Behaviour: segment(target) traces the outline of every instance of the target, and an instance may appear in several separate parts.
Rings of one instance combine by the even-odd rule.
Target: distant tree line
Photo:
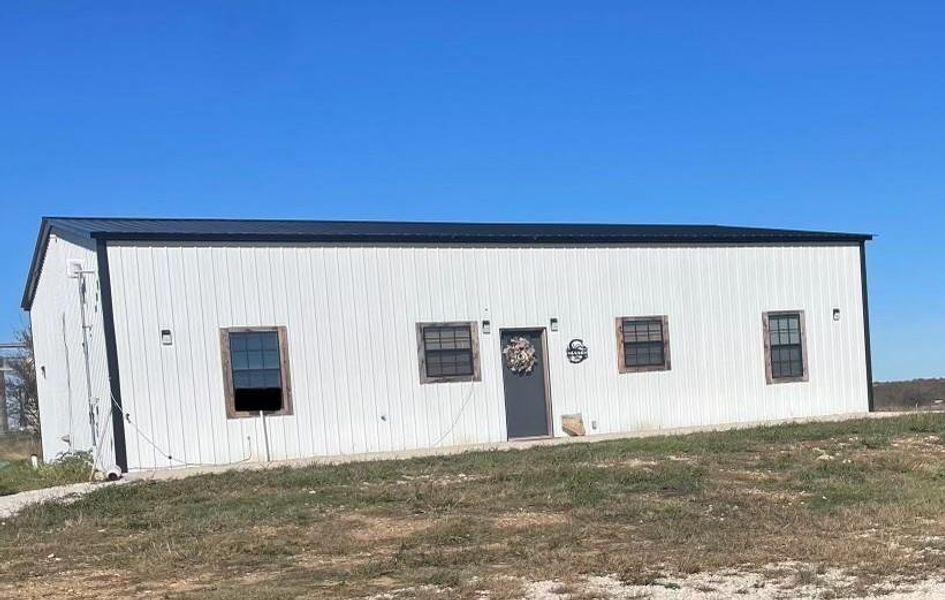
[[[874,384],[874,407],[878,410],[940,409],[945,410],[945,378],[933,378],[931,379],[917,379],[909,381],[885,382],[878,382]]]

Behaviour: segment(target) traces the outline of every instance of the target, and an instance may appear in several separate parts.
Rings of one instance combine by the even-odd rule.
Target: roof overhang
[[[86,245],[109,241],[307,243],[416,244],[627,245],[734,245],[822,243],[827,244],[860,244],[873,238],[871,234],[865,234],[700,225],[622,225],[588,224],[384,222],[368,221],[284,221],[268,220],[60,218],[48,217],[42,219],[21,304],[24,311],[31,308],[50,236],[54,234],[67,240]]]

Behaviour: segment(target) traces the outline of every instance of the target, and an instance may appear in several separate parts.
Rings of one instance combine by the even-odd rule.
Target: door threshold
[[[507,438],[507,441],[511,443],[517,442],[532,441],[541,440],[554,439],[553,435],[548,434],[548,435],[531,436],[523,437]]]

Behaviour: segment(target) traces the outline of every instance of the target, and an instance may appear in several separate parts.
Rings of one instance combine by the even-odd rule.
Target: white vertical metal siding
[[[97,254],[91,246],[81,245],[50,235],[30,315],[36,364],[44,461],[51,461],[67,451],[92,451],[94,443],[89,417],[90,403],[86,381],[78,281],[68,276],[69,261],[78,261],[83,270],[97,271]],[[98,457],[98,467],[106,468],[114,464],[114,451],[110,413],[110,401],[99,283],[96,273],[86,274],[86,316],[88,327],[89,361],[92,383],[92,409],[95,413],[97,433],[95,443],[102,441],[102,449]]]
[[[551,403],[556,436],[562,414],[582,412],[591,434],[861,412],[868,405],[858,246],[854,245],[586,247],[447,247],[109,243],[109,255],[123,402],[137,428],[125,427],[130,468],[165,467],[185,463],[229,463],[264,456],[259,419],[226,419],[219,331],[223,327],[286,325],[295,414],[268,418],[272,458],[281,459],[500,441],[507,439],[498,330],[505,327],[547,327],[552,316],[559,320],[559,332],[548,332]],[[487,309],[493,332],[480,338],[482,382],[419,384],[415,327],[416,322],[482,320]],[[766,385],[761,317],[763,311],[804,309],[806,313],[809,382]],[[669,315],[673,369],[662,372],[617,374],[616,316]],[[564,350],[571,338],[582,338],[590,350],[588,361],[569,364]],[[162,327],[173,329],[174,345],[162,346],[158,335]],[[832,309],[840,308],[841,320],[832,320]]]

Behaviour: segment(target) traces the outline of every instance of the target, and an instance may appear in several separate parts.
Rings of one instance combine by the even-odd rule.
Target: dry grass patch
[[[734,569],[741,573],[761,572],[772,564],[820,564],[829,571],[791,569],[767,576],[785,588],[867,589],[894,575],[906,579],[945,574],[945,416],[928,414],[890,419],[788,426],[416,459],[211,475],[158,483],[140,483],[103,489],[70,504],[31,507],[0,528],[0,597],[130,597],[163,590],[168,598],[411,598],[520,598],[536,580],[574,587],[574,598],[612,592],[577,584],[610,574],[626,584],[672,583],[666,578]],[[843,571],[854,579],[839,582],[833,574]],[[708,589],[718,584],[702,579],[696,584]]]

